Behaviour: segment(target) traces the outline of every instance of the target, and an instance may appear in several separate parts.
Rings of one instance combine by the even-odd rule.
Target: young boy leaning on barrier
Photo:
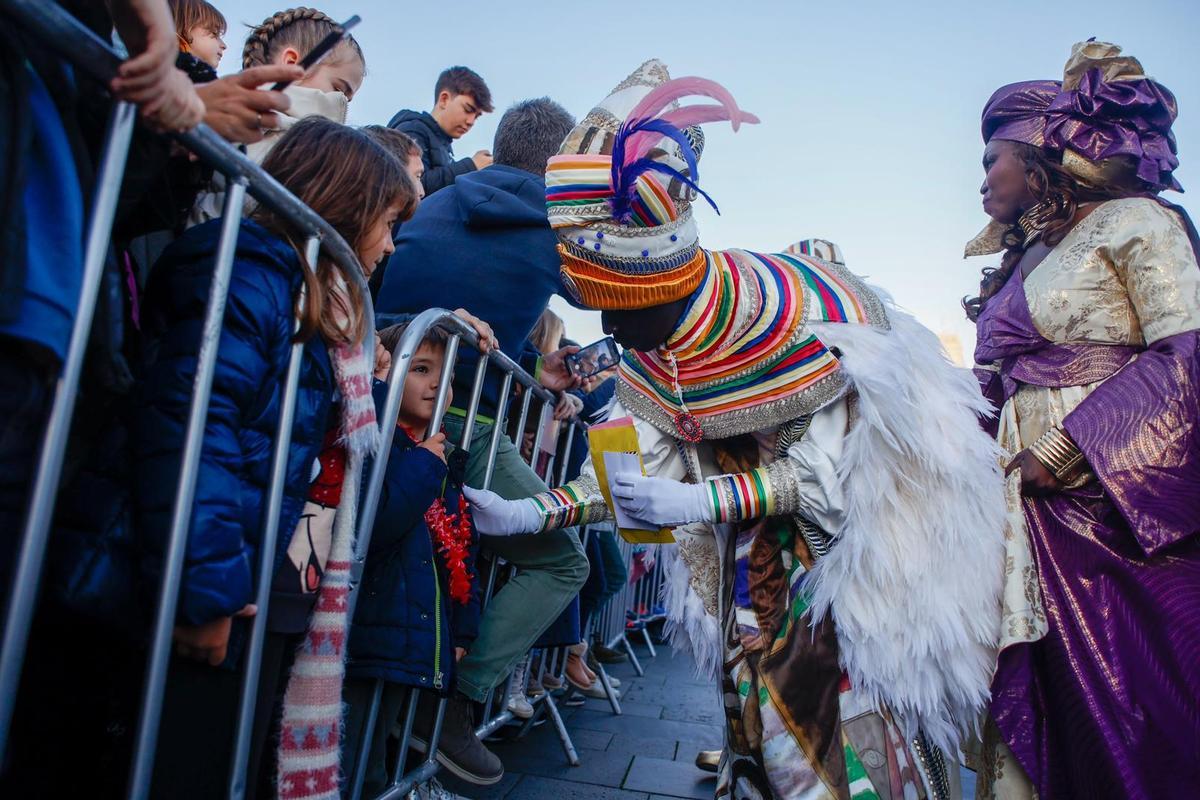
[[[480,614],[479,584],[475,564],[478,542],[461,489],[465,456],[447,443],[444,431],[427,436],[439,390],[447,336],[443,328],[431,327],[410,360],[393,441],[350,634],[344,699],[348,706],[342,764],[345,775],[353,771],[362,747],[370,748],[362,796],[373,796],[386,789],[385,742],[403,707],[409,687],[446,696],[452,690],[456,662],[464,656],[475,637]],[[375,731],[363,731],[376,679],[385,681]],[[407,326],[405,322],[379,332],[381,345],[391,353]],[[383,410],[387,385],[376,380],[376,408]],[[375,378],[387,378],[386,365]],[[422,709],[432,707],[429,694]]]

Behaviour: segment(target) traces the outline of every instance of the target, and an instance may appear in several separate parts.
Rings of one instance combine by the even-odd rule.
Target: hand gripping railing
[[[359,294],[369,323],[374,318],[363,270],[353,250],[327,222],[204,125],[174,137],[229,180],[223,221],[203,329],[165,563],[150,651],[129,794],[139,800],[149,794],[180,579],[182,573],[204,427],[244,197],[248,193],[307,237],[309,264],[320,249],[338,265]],[[21,539],[0,649],[0,761],[5,754],[76,395],[136,113],[130,104],[114,103],[101,155],[87,233],[81,295],[64,366],[58,382],[33,484],[29,511]],[[244,792],[250,726],[254,713],[254,680],[262,653],[269,582],[261,579],[271,568],[266,538],[278,536],[277,512],[295,399],[301,347],[292,347],[268,494],[268,511],[259,571],[259,612],[247,651],[246,687],[239,716],[229,797],[240,798]],[[47,49],[53,50],[78,69],[105,85],[114,76],[121,59],[113,49],[55,4],[25,0],[0,0],[0,13]]]

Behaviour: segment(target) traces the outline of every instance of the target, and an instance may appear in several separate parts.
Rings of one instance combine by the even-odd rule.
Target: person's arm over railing
[[[478,531],[485,535],[510,535],[534,533],[602,521],[611,517],[611,513],[603,498],[589,454],[582,466],[579,477],[554,489],[524,499],[506,500],[491,492],[464,487],[464,491],[471,504]],[[634,422],[647,474],[682,478],[686,475],[686,469],[674,440],[644,421],[635,418]],[[615,403],[610,418],[616,419],[629,414],[619,403]],[[587,435],[583,430],[576,435]]]
[[[189,78],[175,66],[178,49],[178,40],[170,10],[165,0],[112,0],[110,7],[114,25],[132,56],[120,65],[117,76],[108,85],[117,99],[137,104],[142,118],[154,128],[171,131],[191,130],[202,121],[205,108]]]

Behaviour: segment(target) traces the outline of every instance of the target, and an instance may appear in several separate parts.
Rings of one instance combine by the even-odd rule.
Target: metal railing
[[[307,237],[309,259],[321,250],[342,268],[361,297],[368,319],[374,318],[364,275],[354,251],[327,222],[203,124],[191,131],[174,135],[178,141],[227,178],[229,187],[204,322],[182,461],[154,627],[130,783],[130,797],[143,799],[149,792],[171,646],[180,575],[182,571],[203,435],[244,197],[248,193]],[[34,477],[29,509],[20,542],[0,649],[0,759],[7,750],[13,714],[84,360],[136,115],[134,106],[116,101],[111,112],[99,161],[86,236],[82,288],[64,365],[56,384],[47,427]],[[105,84],[116,74],[121,56],[57,5],[29,0],[0,0],[0,9],[6,18],[90,77]],[[286,418],[294,411],[300,347],[291,350]],[[250,649],[254,673],[265,633],[264,615],[255,624]],[[281,446],[276,448],[272,472],[278,478],[291,426],[281,427]],[[230,797],[241,798],[245,787],[244,769],[231,777]],[[240,725],[235,748],[240,755],[249,751],[248,725]],[[254,684],[249,684],[242,703],[252,702]],[[278,493],[278,482],[271,487],[274,502]],[[261,576],[269,569],[269,561],[258,570]]]
[[[167,550],[150,648],[129,795],[139,799],[149,795],[178,595],[216,357],[245,196],[247,192],[307,237],[306,254],[311,265],[322,250],[349,276],[370,320],[373,316],[365,277],[354,251],[327,222],[203,124],[192,131],[175,135],[178,141],[227,178],[229,185],[202,334]],[[0,758],[7,749],[13,713],[84,359],[136,116],[135,107],[117,101],[111,112],[99,161],[86,238],[82,288],[63,371],[57,381],[18,554],[0,649]],[[121,59],[112,48],[56,5],[24,0],[0,0],[0,9],[8,19],[95,80],[105,83],[114,76]],[[264,525],[258,596],[261,609],[269,594],[270,555],[278,530],[278,512],[296,399],[302,344],[291,350]],[[248,651],[229,797],[244,796],[255,688],[265,633],[265,613],[255,619]]]
[[[170,529],[142,692],[136,741],[130,770],[128,797],[141,800],[150,794],[182,572],[218,349],[244,201],[248,193],[306,237],[305,256],[311,266],[322,251],[351,279],[373,328],[374,314],[362,269],[353,250],[328,223],[212,131],[202,126],[174,138],[228,180],[220,236],[203,324]],[[136,116],[135,107],[114,102],[99,160],[86,237],[82,287],[66,360],[59,376],[33,482],[29,510],[21,537],[0,647],[0,764],[11,739],[11,725],[86,351]],[[280,415],[272,452],[255,583],[256,613],[245,650],[227,797],[240,800],[247,792],[249,757],[267,623],[273,557],[278,539],[288,453],[295,416],[303,343],[292,346],[282,388]],[[450,331],[431,432],[441,427],[460,343],[477,346],[475,330],[448,311],[434,308],[415,317],[393,352],[387,397],[378,415],[382,425],[381,450],[372,462],[361,500],[348,603],[351,621],[375,519],[409,362],[428,330],[435,324]],[[0,15],[94,79],[106,84],[120,63],[118,53],[55,4],[29,0],[0,0]],[[495,426],[489,439],[483,488],[490,486],[515,384],[524,386],[516,425],[518,445],[536,400],[540,405],[531,461],[538,456],[548,417],[557,398],[501,352],[493,352],[478,361],[459,448],[469,452],[486,374],[492,367],[502,373]],[[413,689],[404,714],[399,758],[389,766],[390,786],[379,798],[396,798],[437,771],[437,743],[446,701],[440,701],[425,759],[409,772],[401,774],[416,715],[418,690]],[[358,763],[345,766],[349,796],[358,800],[377,717],[383,682],[377,682],[366,718]],[[504,692],[489,691],[478,733],[485,737],[513,719]],[[551,717],[571,764],[579,760],[550,691],[536,699],[537,714]],[[567,426],[546,473],[562,481],[578,422]],[[599,626],[610,624],[636,601],[627,586],[610,604]],[[566,656],[543,651],[540,670],[561,672]],[[486,608],[504,564],[494,558],[483,597]],[[601,677],[616,713],[621,713],[606,676]],[[637,663],[627,639],[624,646]]]
[[[661,600],[664,577],[660,564],[656,561],[645,573],[635,580],[627,580],[623,587],[598,613],[591,630],[610,648],[623,650],[638,676],[644,675],[644,669],[633,647],[632,636],[637,636],[646,647],[651,658],[657,657],[649,626],[653,623],[665,619],[665,615],[657,608]],[[654,553],[658,545],[642,546],[634,545],[618,537],[618,544],[629,575],[634,573],[636,553],[644,548],[646,552]]]
[[[438,432],[446,413],[458,352],[463,341],[472,347],[478,347],[478,336],[471,326],[446,309],[430,309],[412,318],[393,351],[387,393],[378,415],[382,425],[380,451],[369,472],[357,525],[355,553],[352,564],[349,615],[352,620],[358,594],[354,591],[363,573],[382,490],[406,375],[412,359],[431,328],[437,326],[449,332],[439,384],[439,389],[427,435]],[[466,454],[470,452],[482,394],[490,365],[503,375],[485,461],[485,473],[480,489],[490,488],[515,382],[524,387],[516,430],[518,441],[535,401],[539,402],[537,432],[530,460],[535,459],[541,445],[546,420],[558,398],[499,350],[479,359],[466,406],[462,437],[454,445]],[[433,776],[438,770],[437,749],[447,700],[440,698],[424,760],[408,772],[401,772],[410,745],[420,689],[414,687],[409,690],[396,760],[388,766],[389,786],[375,800],[390,800],[404,796],[414,785]],[[346,774],[347,797],[356,800],[361,796],[370,750],[370,740],[377,726],[384,682],[376,678],[359,737],[361,744],[355,765],[342,765]],[[504,691],[496,704],[496,691],[490,690],[483,704],[484,718],[475,733],[482,739],[514,719],[512,713],[505,709]],[[577,764],[577,756],[552,698],[546,693],[536,701],[552,718],[570,760]],[[484,610],[494,593],[500,562],[493,557],[482,599]],[[554,457],[564,466],[577,423],[573,421]],[[507,687],[507,679],[496,685]]]

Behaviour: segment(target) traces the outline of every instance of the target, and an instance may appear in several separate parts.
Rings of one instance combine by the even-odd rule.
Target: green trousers
[[[516,575],[494,596],[484,611],[476,640],[457,668],[457,689],[474,701],[482,701],[489,690],[505,678],[543,632],[558,616],[578,593],[587,579],[589,566],[576,529],[571,528],[534,535],[482,538],[483,547],[517,567]],[[522,459],[510,439],[501,435],[490,489],[506,499],[521,499],[547,490],[547,486]],[[482,487],[493,424],[477,423],[473,430],[465,484],[478,488]],[[464,421],[462,417],[448,414],[443,423],[449,441],[457,446],[462,440]]]

